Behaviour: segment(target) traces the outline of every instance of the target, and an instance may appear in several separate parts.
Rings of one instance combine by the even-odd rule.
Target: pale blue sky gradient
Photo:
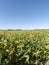
[[[49,0],[0,0],[0,29],[49,29]]]

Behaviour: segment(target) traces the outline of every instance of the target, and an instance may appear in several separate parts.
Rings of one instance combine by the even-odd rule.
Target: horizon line
[[[14,29],[10,28],[12,29],[0,29],[1,30],[49,30],[49,28],[43,28],[31,29]]]

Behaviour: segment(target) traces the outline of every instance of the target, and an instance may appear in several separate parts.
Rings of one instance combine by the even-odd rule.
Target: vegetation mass
[[[23,30],[18,31],[20,30],[16,30],[12,31],[13,30],[9,31],[11,30],[5,30],[7,31],[3,30],[3,32],[1,29],[0,34],[0,64],[3,65],[40,65],[41,61],[43,65],[45,65],[45,63],[49,58],[49,30],[24,30],[22,31]]]

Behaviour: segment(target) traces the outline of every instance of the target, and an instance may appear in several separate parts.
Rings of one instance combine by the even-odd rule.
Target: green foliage
[[[42,30],[40,31],[39,29],[38,31],[36,30],[32,31],[0,31],[0,64],[4,65],[2,64],[9,65],[13,65],[11,64],[16,65],[24,65],[22,64],[27,65],[35,65],[33,64],[38,65],[39,61],[40,62],[46,63],[45,62],[49,57],[49,32]]]

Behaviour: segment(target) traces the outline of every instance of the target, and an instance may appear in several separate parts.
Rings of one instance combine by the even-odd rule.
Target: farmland
[[[49,30],[22,30],[24,31],[20,30],[21,31],[17,30],[19,31],[15,30],[11,31],[13,30],[9,31],[11,30],[0,30],[0,64],[3,65],[39,65],[40,62],[44,63],[42,64],[44,65],[47,60],[48,58],[49,60]]]

